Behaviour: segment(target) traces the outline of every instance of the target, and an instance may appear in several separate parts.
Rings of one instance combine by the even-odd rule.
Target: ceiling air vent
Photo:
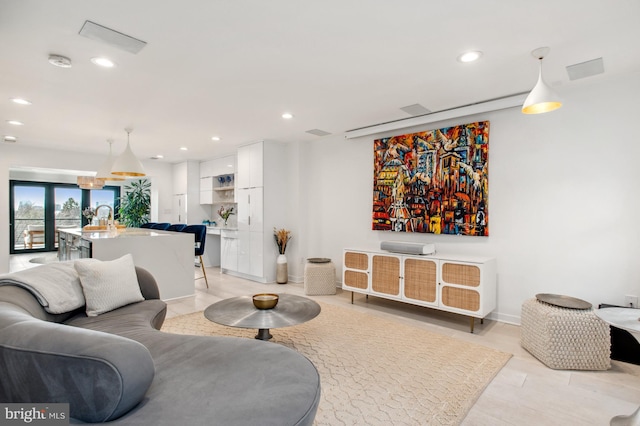
[[[145,47],[147,43],[127,35],[95,23],[90,21],[85,21],[85,22],[79,33],[80,35],[90,39],[102,42],[122,50],[135,54]]]
[[[331,133],[318,129],[312,129],[305,132],[311,134],[318,136],[326,136],[331,134]]]
[[[419,104],[415,104],[407,106],[406,106],[399,109],[412,116],[418,116],[428,114],[432,112],[432,111],[423,106]]]
[[[569,78],[571,81],[588,77],[604,73],[604,66],[602,58],[597,58],[592,60],[577,64],[571,65],[566,67],[568,74]]]

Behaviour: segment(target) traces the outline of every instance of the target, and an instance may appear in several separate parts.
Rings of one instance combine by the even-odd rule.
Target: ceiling
[[[636,0],[601,1],[541,0],[536,1],[468,0],[377,0],[357,1],[333,0],[190,0],[186,1],[134,0],[89,1],[85,0],[0,0],[0,134],[16,136],[20,145],[107,154],[107,139],[114,139],[114,154],[125,149],[127,127],[131,127],[131,149],[143,160],[161,153],[164,162],[174,163],[190,159],[210,159],[233,153],[238,145],[263,139],[303,143],[321,138],[306,132],[316,128],[333,134],[410,116],[399,108],[417,104],[436,111],[529,91],[537,80],[538,64],[529,52],[544,45],[552,48],[543,65],[545,78],[560,94],[567,88],[615,78],[639,71],[640,3]],[[136,55],[78,34],[86,19],[148,43]],[[602,57],[605,73],[570,82],[565,67]],[[72,68],[61,68],[48,64],[49,54],[59,54],[72,59]],[[470,49],[484,52],[479,62],[460,63],[456,56]],[[107,56],[118,64],[112,69],[100,68],[89,61],[95,56]],[[27,98],[33,105],[17,105],[9,100],[15,97]],[[21,120],[24,126],[11,126],[6,120]],[[291,120],[281,118],[283,112],[295,114]]]

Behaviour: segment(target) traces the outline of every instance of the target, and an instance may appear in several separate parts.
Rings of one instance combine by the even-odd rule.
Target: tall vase
[[[284,254],[280,254],[277,258],[276,263],[277,268],[276,271],[276,282],[279,284],[286,284],[288,281],[288,272],[287,259]]]

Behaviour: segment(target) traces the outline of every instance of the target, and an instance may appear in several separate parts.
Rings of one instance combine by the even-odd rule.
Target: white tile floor
[[[372,297],[368,299],[361,295],[355,295],[355,304],[351,305],[351,293],[338,290],[338,294],[330,296],[310,296],[316,300],[375,315],[390,317],[408,324],[453,337],[512,353],[513,357],[489,385],[469,413],[463,424],[468,426],[485,425],[532,425],[607,425],[614,415],[632,413],[640,404],[640,366],[614,361],[610,370],[602,372],[552,370],[546,367],[520,346],[520,328],[516,326],[487,320],[483,325],[476,323],[474,334],[469,333],[469,322],[465,317]],[[224,274],[217,268],[207,268],[209,284],[208,290],[203,279],[196,279],[196,294],[191,297],[168,301],[168,317],[199,311],[224,298],[266,291],[304,295],[302,283],[289,283],[284,285],[256,283]],[[32,257],[41,257],[46,254],[39,253],[31,255],[13,255],[11,261],[11,271],[37,266],[27,260]],[[200,276],[198,269],[194,267],[194,276]],[[46,256],[56,256],[52,253]]]

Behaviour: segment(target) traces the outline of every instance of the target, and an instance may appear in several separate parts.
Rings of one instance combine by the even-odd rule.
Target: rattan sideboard
[[[408,255],[377,251],[350,249],[344,249],[343,258],[342,289],[352,291],[353,304],[353,292],[385,298],[469,316],[471,333],[474,329],[474,318],[484,319],[496,306],[496,258],[452,254],[416,255]]]

